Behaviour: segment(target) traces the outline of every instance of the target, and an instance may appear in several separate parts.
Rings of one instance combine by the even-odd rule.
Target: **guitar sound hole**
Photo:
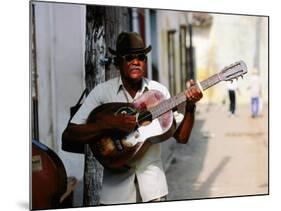
[[[118,109],[115,114],[115,115],[119,114],[134,115],[138,112],[133,108],[129,107],[123,107],[119,109]]]

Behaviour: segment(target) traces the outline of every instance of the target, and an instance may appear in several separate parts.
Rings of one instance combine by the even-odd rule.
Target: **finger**
[[[190,81],[191,86],[195,85],[195,83],[193,79],[188,80]]]
[[[196,93],[196,89],[193,85],[189,90],[191,97],[194,98],[195,97],[197,92]]]
[[[191,92],[192,90],[192,95],[195,97],[200,97],[202,95],[201,90],[197,87],[193,86],[195,87],[192,87]]]
[[[190,90],[190,99],[193,103],[198,101],[200,98],[200,92],[197,92],[199,91],[195,88],[191,89]]]
[[[190,97],[190,91],[188,90],[187,89],[185,93],[186,97],[187,98],[189,99]]]
[[[187,81],[186,83],[186,87],[187,89],[191,86],[190,81]]]
[[[191,79],[186,82],[186,87],[187,89],[195,85],[195,84],[194,80]]]
[[[193,101],[194,98],[192,94],[191,90],[189,90],[185,93],[187,93],[186,96],[189,101]]]
[[[202,93],[200,89],[198,88],[197,88],[193,91],[195,91],[195,96],[200,99],[202,97]]]
[[[194,97],[195,91],[195,87],[191,87],[189,90],[192,96]]]

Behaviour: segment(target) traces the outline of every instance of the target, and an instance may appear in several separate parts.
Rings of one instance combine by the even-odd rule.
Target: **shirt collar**
[[[137,92],[143,93],[149,90],[148,85],[148,79],[143,77],[142,80],[142,86],[140,90]],[[123,84],[122,79],[121,81],[121,76],[119,76],[117,83],[117,87],[116,91],[117,89],[117,94],[118,94],[120,90],[124,87]]]

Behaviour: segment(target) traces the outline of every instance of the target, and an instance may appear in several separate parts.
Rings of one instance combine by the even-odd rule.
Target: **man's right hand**
[[[126,133],[133,131],[136,126],[136,116],[129,115],[123,114],[113,115],[107,114],[109,115],[104,115],[98,120],[101,122],[106,125],[104,126],[109,129],[116,129]]]

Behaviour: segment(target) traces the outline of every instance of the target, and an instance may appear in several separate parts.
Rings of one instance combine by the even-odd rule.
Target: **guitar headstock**
[[[241,61],[236,62],[230,65],[225,67],[219,74],[218,72],[220,80],[227,81],[231,81],[236,78],[237,80],[240,75],[243,79],[243,75],[247,73],[247,67],[244,61],[241,60]]]

